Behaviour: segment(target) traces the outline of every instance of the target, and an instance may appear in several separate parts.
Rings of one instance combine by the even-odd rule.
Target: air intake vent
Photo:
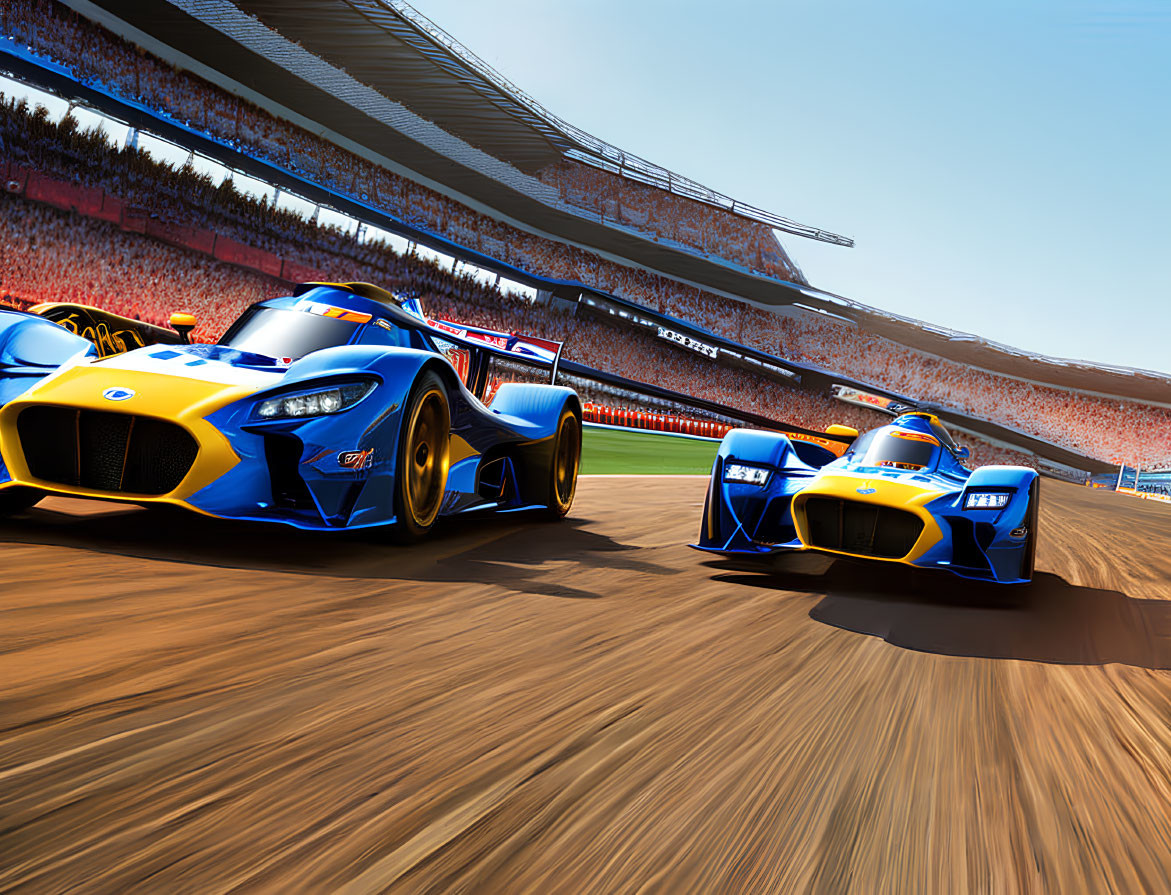
[[[821,497],[809,497],[803,506],[810,545],[860,555],[888,558],[903,558],[910,552],[922,531],[924,523],[916,514],[879,505]]]
[[[26,462],[32,475],[44,481],[101,491],[161,496],[177,488],[195,461],[199,446],[192,436],[180,426],[149,417],[46,405],[26,407],[17,418],[17,427]]]

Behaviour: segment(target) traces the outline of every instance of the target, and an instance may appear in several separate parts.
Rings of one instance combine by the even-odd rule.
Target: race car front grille
[[[176,489],[193,464],[198,452],[197,441],[179,425],[148,417],[56,406],[38,405],[25,408],[17,418],[17,427],[24,456],[31,475],[44,481],[101,491],[151,495],[164,494]]]
[[[883,558],[902,558],[910,552],[923,529],[923,522],[916,514],[880,505],[823,497],[809,497],[803,506],[810,545],[821,548]]]

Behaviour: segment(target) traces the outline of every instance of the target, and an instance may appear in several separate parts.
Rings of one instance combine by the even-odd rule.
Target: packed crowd
[[[784,316],[748,306],[645,270],[629,268],[587,252],[516,230],[352,155],[146,54],[51,0],[10,0],[0,11],[0,29],[39,52],[73,68],[77,76],[144,103],[258,156],[304,173],[315,180],[389,210],[405,220],[538,274],[583,282],[780,357],[816,365],[914,398],[956,408],[1110,461],[1120,458],[1143,464],[1171,459],[1171,411],[1134,402],[1089,396],[981,371],[915,351],[845,324],[812,315]],[[141,154],[126,153],[123,167],[93,164],[94,141],[75,133],[72,177],[97,181],[157,214],[178,215],[274,252],[295,253],[302,264],[340,279],[361,278],[358,271],[376,268],[388,282],[403,274],[393,253],[377,243],[359,246],[347,237],[274,210],[185,171],[164,172]],[[615,177],[602,171],[564,169],[547,175],[550,182],[583,196],[593,183],[604,194],[615,195],[597,179]],[[679,200],[664,194],[649,205],[646,198],[628,201],[636,218],[644,208],[654,225],[673,216],[661,204]],[[630,182],[632,191],[656,191]],[[742,222],[730,216],[733,231]]]
[[[337,228],[316,223],[237,191],[229,180],[216,184],[210,176],[186,166],[178,169],[158,162],[144,151],[129,147],[115,150],[99,132],[81,130],[72,115],[53,123],[42,106],[31,110],[23,101],[4,100],[0,93],[0,158],[79,185],[98,187],[122,199],[128,209],[138,216],[208,230],[279,256],[294,254],[301,266],[316,268],[331,265],[335,270],[340,258],[350,258],[360,263],[389,263],[397,256],[379,241],[360,244]]]
[[[771,229],[767,226],[614,174],[566,159],[539,171],[537,177],[557,188],[565,202],[591,211],[605,219],[698,249],[707,254],[729,258],[752,270],[790,281],[802,281],[802,274],[786,253]]]
[[[515,263],[525,263],[530,249],[541,250],[540,239],[493,221],[487,232],[484,219],[455,202],[389,172],[143,52],[53,0],[7,0],[0,15],[0,32],[73,71],[80,81],[93,83],[149,106],[171,118],[207,132],[228,143],[353,196],[391,210],[405,220],[473,246],[482,235],[486,246],[505,246],[509,254],[492,253]],[[556,187],[567,205],[586,209],[656,238],[667,238],[699,253],[721,258],[764,275],[790,279],[802,277],[769,228],[709,205],[668,194],[637,182],[566,160],[539,173],[540,179]],[[606,183],[612,206],[602,206],[588,198],[591,188]]]
[[[666,371],[679,383],[698,381],[689,366],[707,369],[707,390],[699,396],[765,415],[776,406],[777,384],[760,378],[764,390],[745,387],[757,377],[728,370],[652,342],[645,344],[597,333],[599,323],[575,319],[565,326],[547,308],[528,305],[509,306],[496,290],[416,258],[398,256],[382,244],[357,244],[353,238],[270,208],[227,188],[214,188],[193,171],[168,169],[133,149],[116,152],[92,135],[78,132],[68,119],[59,126],[10,104],[0,106],[0,137],[13,153],[29,164],[49,166],[57,174],[80,179],[93,170],[104,187],[123,190],[151,213],[193,217],[200,225],[255,241],[275,251],[310,261],[323,277],[334,280],[373,279],[393,287],[424,292],[451,317],[503,330],[546,332],[572,344],[569,355],[588,365],[650,382]],[[247,279],[268,283],[268,295],[280,290],[273,280],[247,273],[232,283],[232,267],[218,263],[214,267],[224,287],[199,295],[200,337],[210,338],[223,330],[247,302],[234,295],[258,295]],[[133,290],[111,298],[111,309],[159,322],[169,309],[124,296],[142,294]],[[800,333],[801,319],[768,315],[767,320],[789,328],[787,340],[794,344],[825,348],[820,331]],[[71,275],[53,285],[57,300],[84,300],[96,289],[92,279],[79,282]],[[158,267],[151,257],[168,248],[148,239],[121,255],[128,262]],[[890,368],[874,379],[887,382],[894,375],[910,376],[938,360],[925,358],[916,365]],[[800,403],[788,418],[799,426],[823,417],[824,408],[809,408]],[[856,353],[873,338],[852,330],[842,336]],[[824,356],[802,358],[827,366]],[[27,119],[33,139],[18,126]],[[71,264],[66,266],[73,274],[88,268]],[[124,241],[129,236],[107,226]],[[969,375],[991,376],[962,368]],[[98,153],[101,164],[91,164]]]
[[[1171,456],[1171,409],[1137,402],[1096,396],[1001,376],[909,349],[855,327],[791,317],[775,317],[783,340],[791,346],[802,346],[800,360],[849,374],[863,381],[882,383],[886,388],[920,401],[936,403],[1025,432],[1104,460],[1144,465],[1163,463]]]
[[[210,319],[217,328],[234,319],[248,304],[287,292],[287,286],[266,276],[179,250],[109,224],[0,195],[0,294],[8,295],[8,303],[74,302],[95,305],[133,319],[164,326],[171,312],[190,309],[200,317],[199,336],[219,335],[206,325]]]
[[[250,303],[288,292],[285,282],[124,231],[113,225],[5,196],[0,201],[0,295],[6,305],[22,307],[45,301],[85,302],[136,319],[163,325],[175,309],[195,313],[200,322],[198,334],[212,340]],[[532,333],[565,342],[564,358],[638,382],[666,384],[688,395],[816,430],[835,422],[865,429],[882,423],[883,415],[815,393],[725,368],[651,338],[640,336],[570,312],[558,312],[437,269],[432,263],[403,263],[395,287],[417,291],[431,316],[500,331]],[[632,410],[654,409],[696,415],[686,404],[655,400],[594,381],[583,390],[584,399]],[[980,443],[976,449],[982,462],[999,462],[1011,453],[1017,462],[1028,462],[1025,456]],[[350,268],[361,279],[388,282],[378,268]]]
[[[250,303],[288,292],[288,283],[121,230],[114,225],[10,197],[0,198],[0,291],[26,302],[65,301],[90,303],[129,317],[162,325],[174,310],[191,311],[199,321],[196,337],[214,340]],[[672,384],[693,396],[811,428],[823,428],[827,420],[872,425],[875,414],[812,393],[721,367],[652,339],[614,330],[600,323],[510,296],[416,258],[398,258],[394,268],[361,264],[351,258],[321,259],[323,273],[333,281],[364,280],[418,293],[431,316],[501,331],[531,333],[566,343],[563,358],[639,382]]]

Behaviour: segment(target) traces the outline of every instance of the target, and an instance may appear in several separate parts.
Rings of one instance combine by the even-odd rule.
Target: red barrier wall
[[[732,426],[725,424],[661,414],[655,414],[639,411],[632,411],[622,408],[615,409],[607,405],[588,403],[583,406],[583,421],[665,432],[675,432],[719,438],[731,430]]]
[[[88,217],[97,216],[101,210],[105,192],[99,187],[92,187],[78,186],[76,190],[76,203],[74,207],[78,213]]]
[[[273,254],[224,237],[218,237],[215,242],[214,255],[217,259],[251,268],[275,277],[281,277],[282,260]]]
[[[209,230],[165,222],[152,219],[147,222],[146,231],[148,235],[170,244],[192,249],[205,254],[214,255],[216,243],[216,235]]]
[[[101,206],[95,213],[93,217],[121,225],[123,210],[123,203],[120,198],[107,194],[103,193]]]
[[[128,207],[124,206],[120,224],[123,230],[142,234],[146,234],[147,218],[140,208]]]
[[[32,200],[42,202],[67,211],[76,210],[78,195],[78,188],[73,184],[35,172],[29,174],[24,190],[25,196]]]

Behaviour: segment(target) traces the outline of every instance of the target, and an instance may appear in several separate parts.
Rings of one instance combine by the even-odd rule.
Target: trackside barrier
[[[647,433],[658,436],[718,443],[721,438],[663,431],[659,432]],[[586,422],[582,425],[587,429],[622,431],[625,427],[593,422]]]
[[[120,198],[109,194],[103,193],[101,207],[95,212],[94,217],[101,220],[120,225],[124,211],[124,204]]]
[[[1153,500],[1163,502],[1171,502],[1171,496],[1158,493],[1137,491],[1132,488],[1123,487],[1114,489],[1116,493],[1122,494],[1146,500]]]
[[[217,259],[243,267],[253,269],[274,277],[279,277],[281,272],[282,260],[273,254],[247,245],[225,237],[217,237],[215,241],[214,255]]]
[[[289,260],[284,260],[280,278],[293,283],[316,282],[329,281],[329,276],[315,269]]]
[[[713,438],[721,438],[735,426],[727,424],[665,414],[629,410],[624,408],[615,408],[608,405],[585,403],[583,407],[583,421],[612,426],[682,434]]]
[[[595,403],[584,403],[583,408],[583,422],[618,428],[623,427],[719,440],[736,426],[719,422],[617,408]],[[819,445],[839,456],[844,452],[849,442],[840,440],[834,436],[822,437],[811,431],[792,431],[782,428],[776,429],[790,438]]]

